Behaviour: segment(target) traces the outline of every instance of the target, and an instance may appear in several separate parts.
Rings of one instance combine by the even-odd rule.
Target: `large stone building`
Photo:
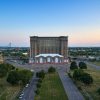
[[[34,36],[30,37],[30,63],[63,63],[67,62],[68,56],[68,38],[67,36],[53,37],[43,37]]]

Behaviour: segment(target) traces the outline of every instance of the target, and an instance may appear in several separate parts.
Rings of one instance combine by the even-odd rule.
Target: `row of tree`
[[[4,64],[0,64],[0,78],[5,77],[7,74],[8,73],[12,70],[16,69],[15,68],[14,66],[6,63],[2,63]]]
[[[41,71],[36,73],[36,77],[39,78],[38,82],[36,86],[37,86],[37,90],[34,92],[38,95],[40,93],[40,89],[39,89],[41,86],[41,84],[46,74],[43,69],[42,71],[41,69]],[[56,69],[55,68],[51,66],[48,70],[48,74],[51,74],[56,72]]]
[[[7,83],[8,82],[13,85],[18,84],[22,84],[23,85],[27,84],[33,75],[33,72],[32,72],[28,70],[23,69],[19,70],[19,69],[14,67],[13,65],[5,63],[1,64],[0,65],[0,78],[5,77],[7,77],[6,81],[7,79]]]
[[[70,66],[70,70],[73,70],[74,71],[72,77],[69,72],[69,76],[73,78],[73,79],[77,81],[81,81],[83,83],[88,85],[93,83],[93,79],[91,75],[83,71],[85,70],[82,69],[87,69],[87,67],[86,63],[82,62],[79,62],[78,66],[77,63],[74,61],[73,61]]]
[[[77,63],[74,61],[73,61],[70,66],[70,70],[79,69],[77,68],[83,69],[87,69],[87,67],[86,63],[82,62],[79,62],[78,66]]]
[[[93,83],[93,79],[91,75],[85,72],[81,69],[76,69],[75,71],[74,69],[73,77],[74,79],[80,81],[85,84],[88,85]]]
[[[24,70],[26,69],[22,70],[14,70],[10,71],[7,78],[7,82],[8,82],[13,85],[17,84],[26,85],[28,82],[29,84],[29,82],[33,75],[33,72],[32,72],[28,70]]]

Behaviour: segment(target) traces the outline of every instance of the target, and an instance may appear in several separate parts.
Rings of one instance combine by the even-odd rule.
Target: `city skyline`
[[[26,47],[30,45],[29,40],[30,36],[68,36],[69,41],[69,45],[70,47],[75,46],[81,47],[94,46],[100,46],[100,0],[0,0],[0,46],[7,46],[11,41],[13,47],[14,46],[26,46]]]

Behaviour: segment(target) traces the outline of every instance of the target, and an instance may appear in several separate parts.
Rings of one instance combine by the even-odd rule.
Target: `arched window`
[[[43,63],[43,59],[44,58],[40,57],[40,63]]]
[[[50,62],[50,57],[48,57],[47,60],[47,62]]]
[[[55,63],[59,63],[57,62],[59,61],[57,57],[55,59]]]

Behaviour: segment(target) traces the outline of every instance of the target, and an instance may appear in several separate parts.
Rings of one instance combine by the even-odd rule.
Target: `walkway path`
[[[63,85],[66,93],[68,97],[69,100],[84,100],[84,98],[77,88],[72,81],[68,76],[65,71],[64,73],[64,71],[65,70],[58,70],[59,75]]]

